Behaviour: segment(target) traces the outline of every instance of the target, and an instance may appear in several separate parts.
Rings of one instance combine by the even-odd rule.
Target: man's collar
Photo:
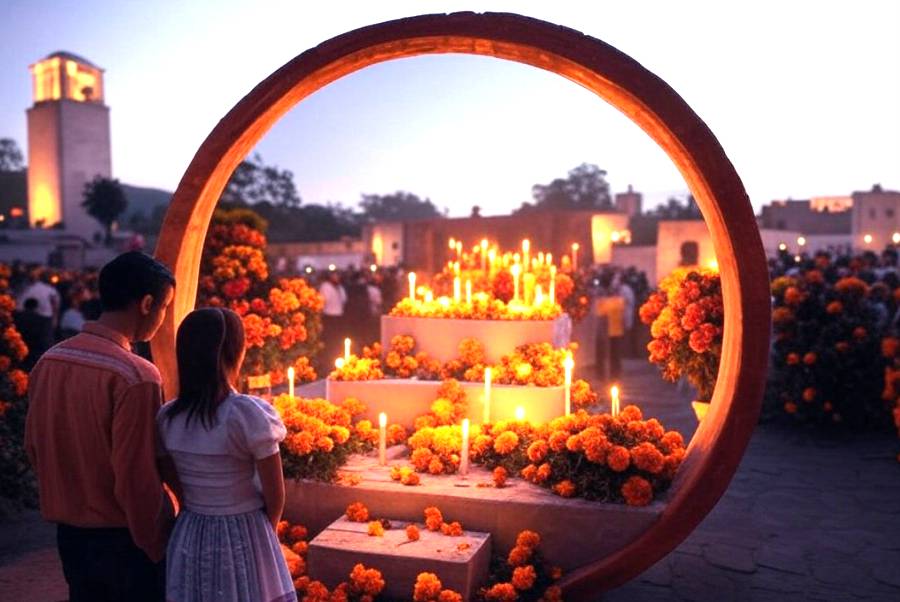
[[[131,345],[129,339],[119,332],[96,321],[87,321],[83,327],[83,332],[107,339],[115,343],[128,351],[131,351]]]

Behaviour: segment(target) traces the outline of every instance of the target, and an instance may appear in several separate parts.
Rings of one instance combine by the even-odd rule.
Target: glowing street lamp
[[[865,234],[863,238],[865,244],[871,244],[873,240],[873,238],[871,234]]]
[[[797,238],[797,244],[801,247],[805,246],[807,241],[805,237],[801,236]]]

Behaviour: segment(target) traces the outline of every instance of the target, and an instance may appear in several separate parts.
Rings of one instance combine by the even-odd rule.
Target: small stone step
[[[330,525],[310,542],[307,560],[308,572],[311,579],[322,581],[331,588],[346,580],[354,565],[360,563],[380,571],[386,582],[383,597],[394,600],[410,600],[417,575],[423,572],[430,572],[437,575],[445,589],[451,589],[461,594],[466,602],[475,598],[476,591],[487,580],[491,550],[491,536],[487,533],[464,531],[463,536],[453,537],[429,531],[419,523],[420,537],[419,541],[409,542],[405,529],[407,522],[391,520],[392,528],[385,530],[383,537],[369,536],[367,523],[355,523],[342,516]]]

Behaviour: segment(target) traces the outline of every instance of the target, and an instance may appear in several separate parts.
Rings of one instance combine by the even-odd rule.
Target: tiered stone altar
[[[510,479],[507,486],[499,489],[493,486],[489,472],[475,466],[464,480],[458,475],[422,476],[422,485],[407,487],[390,480],[390,465],[406,465],[405,460],[396,459],[406,451],[401,445],[390,449],[388,467],[379,466],[375,457],[353,457],[343,470],[362,479],[358,485],[324,483],[309,481],[292,481],[287,483],[286,519],[303,523],[314,533],[322,531],[343,514],[349,504],[361,501],[368,507],[371,517],[383,517],[399,521],[400,531],[407,522],[422,522],[424,507],[439,506],[446,520],[460,521],[467,530],[490,533],[494,550],[504,554],[514,546],[517,534],[526,529],[537,530],[542,537],[541,552],[549,563],[570,570],[613,553],[635,539],[655,522],[665,507],[665,502],[657,501],[643,507],[593,502],[577,498],[562,498],[520,479]],[[447,537],[447,546],[455,545],[454,538]]]

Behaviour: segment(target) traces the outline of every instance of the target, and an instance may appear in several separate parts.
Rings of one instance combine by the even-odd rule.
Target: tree
[[[532,187],[532,194],[535,204],[525,203],[514,213],[532,210],[558,209],[569,210],[581,209],[596,210],[613,209],[609,183],[605,180],[607,173],[596,165],[584,163],[569,171],[566,178],[558,178],[545,185],[538,184]]]
[[[691,220],[702,219],[702,215],[694,198],[690,193],[683,200],[676,197],[670,197],[667,202],[656,207],[647,214],[661,219],[680,220]]]
[[[413,193],[398,191],[389,195],[363,194],[360,203],[363,219],[370,222],[377,221],[392,221],[414,219],[424,219],[438,217],[442,217],[442,215],[434,204],[427,198],[423,200]]]
[[[112,239],[112,227],[116,222],[118,218],[127,208],[128,200],[118,180],[97,175],[93,180],[85,185],[82,207],[105,228],[105,241],[108,246]]]
[[[24,164],[23,155],[14,139],[6,138],[0,138],[0,172],[19,171],[24,168]]]
[[[234,204],[254,204],[264,202],[280,207],[298,207],[301,201],[293,179],[293,173],[288,170],[282,170],[275,166],[269,166],[264,164],[261,156],[257,153],[251,157],[241,162],[232,174],[220,198],[224,202]]]

